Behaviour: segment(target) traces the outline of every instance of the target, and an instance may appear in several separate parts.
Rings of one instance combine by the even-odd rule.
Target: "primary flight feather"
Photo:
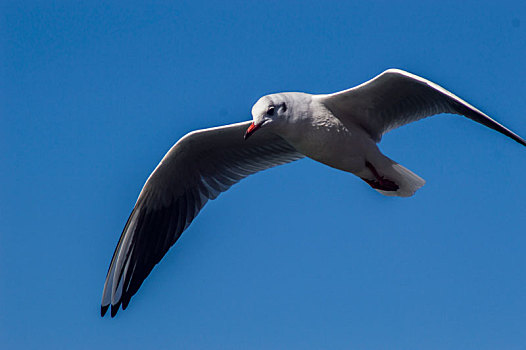
[[[140,193],[134,208],[124,228],[112,258],[105,281],[100,313],[103,317],[110,306],[112,318],[121,306],[124,310],[144,280],[192,221],[209,199],[213,199],[242,179],[259,171],[300,159],[306,156],[332,167],[355,174],[380,193],[391,196],[411,196],[426,182],[419,176],[382,154],[376,145],[384,133],[403,125],[435,114],[446,113],[462,115],[499,132],[526,146],[525,140],[477,109],[445,89],[425,79],[399,69],[389,69],[371,80],[353,88],[332,94],[314,95],[303,93],[281,93],[264,96],[252,107],[253,121],[194,131],[184,136],[172,147],[149,177]]]

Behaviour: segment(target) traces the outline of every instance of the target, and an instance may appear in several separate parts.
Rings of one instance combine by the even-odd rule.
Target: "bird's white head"
[[[263,127],[267,128],[271,127],[274,128],[286,122],[291,114],[290,102],[285,93],[277,94],[263,96],[256,102],[252,108],[253,123],[249,127],[246,132],[244,138],[246,139],[259,129]]]

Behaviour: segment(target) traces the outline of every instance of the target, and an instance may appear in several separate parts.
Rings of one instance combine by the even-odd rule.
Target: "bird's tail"
[[[398,188],[395,190],[388,191],[376,188],[375,189],[380,193],[387,196],[393,196],[408,197],[414,195],[415,192],[425,184],[425,180],[420,177],[408,169],[392,160],[386,157],[385,160],[381,166],[377,168],[378,172],[387,179],[395,183]]]
[[[369,153],[363,171],[357,174],[374,189],[380,193],[387,196],[391,196],[408,197],[414,195],[415,192],[425,184],[425,180],[420,177],[408,169],[394,161],[384,155],[376,148],[373,152]]]

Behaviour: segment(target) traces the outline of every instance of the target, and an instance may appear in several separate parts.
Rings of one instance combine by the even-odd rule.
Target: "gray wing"
[[[177,240],[209,199],[215,199],[219,194],[250,174],[299,159],[304,157],[282,138],[263,129],[244,142],[243,136],[251,121],[191,132],[178,141],[168,152],[147,180],[121,235],[110,264],[104,286],[101,307],[101,316],[105,314],[110,304],[112,318],[117,312],[120,305],[125,309],[131,298],[154,267]]]
[[[345,125],[349,123],[358,124],[368,132],[375,141],[379,142],[383,134],[393,129],[426,117],[442,113],[449,113],[462,115],[499,132],[526,146],[526,141],[508,129],[474,107],[440,86],[425,79],[404,71],[396,69],[389,69],[372,79],[354,88],[328,95],[320,95],[318,99]]]

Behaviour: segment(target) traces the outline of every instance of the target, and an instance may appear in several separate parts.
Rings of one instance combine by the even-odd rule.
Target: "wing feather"
[[[389,69],[369,81],[350,89],[328,95],[319,95],[318,99],[338,118],[345,124],[359,125],[367,131],[375,141],[380,141],[383,134],[393,129],[430,116],[442,113],[448,113],[462,115],[499,132],[526,146],[525,140],[468,103],[435,83],[410,73],[397,69]]]
[[[220,194],[242,179],[253,173],[296,160],[304,157],[282,138],[263,129],[244,142],[243,135],[251,122],[244,122],[225,126],[195,131],[186,135],[173,146],[149,177],[142,190],[121,235],[110,264],[104,287],[100,313],[104,315],[110,306],[112,318],[121,306],[124,310],[128,305],[131,298],[137,291],[146,277],[190,224],[209,199],[214,199]]]

